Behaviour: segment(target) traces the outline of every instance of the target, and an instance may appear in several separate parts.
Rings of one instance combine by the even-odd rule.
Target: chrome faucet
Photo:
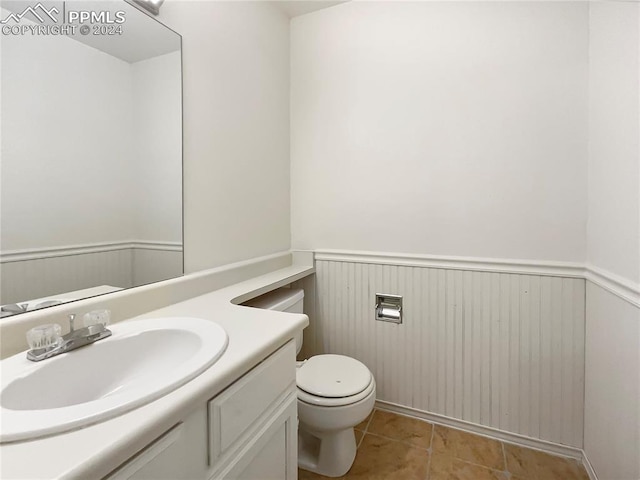
[[[27,333],[27,338],[31,349],[27,353],[27,358],[32,361],[39,361],[68,352],[111,336],[112,332],[106,328],[105,323],[95,323],[75,330],[74,322],[76,315],[71,313],[68,317],[70,327],[70,331],[66,335],[60,336],[60,327],[58,324],[46,325],[34,328]]]
[[[7,312],[11,314],[23,313],[27,311],[28,307],[28,303],[20,304],[14,304],[16,303],[12,304],[3,305],[0,309],[1,312]]]
[[[29,303],[22,303],[20,304],[16,303],[4,305],[0,306],[0,318],[39,309],[56,305],[63,303],[65,301],[56,299],[57,300],[45,300],[39,303],[34,306]]]

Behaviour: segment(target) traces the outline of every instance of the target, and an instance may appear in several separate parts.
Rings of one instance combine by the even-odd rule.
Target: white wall
[[[181,253],[177,249],[182,240],[182,156],[180,51],[132,64],[64,36],[24,36],[2,37],[2,139],[0,241],[3,257],[0,267],[0,305],[106,284],[125,288],[182,274]],[[128,243],[134,240],[152,242],[157,245],[138,245],[135,253]],[[36,249],[26,255],[6,251]],[[66,248],[65,255],[49,251],[56,248]],[[108,242],[117,244],[98,248],[94,245]]]
[[[591,5],[590,23],[589,114],[589,151],[588,254],[587,258],[589,263],[636,283],[640,283],[640,120],[639,115],[640,87],[638,38],[640,29],[637,4],[622,2],[596,2]]]
[[[614,275],[640,298],[640,4],[625,2],[594,2],[590,5],[589,108],[589,156],[588,163],[589,193],[587,257],[590,266]],[[628,480],[640,478],[640,303],[626,301],[588,282],[586,302],[585,415],[585,451],[600,480]]]
[[[584,261],[585,251],[587,120],[587,51],[588,4],[557,2],[351,2],[293,19],[291,30],[291,125],[292,241],[294,248],[320,248],[542,260]]]
[[[64,36],[25,36],[2,36],[2,105],[1,248],[7,250],[64,246],[129,239],[133,223],[131,208],[132,200],[132,118],[122,114],[131,110],[132,98],[130,64]]]
[[[640,478],[640,309],[622,300],[588,281],[587,286],[586,319],[586,342],[585,417],[584,448],[587,456],[600,480],[635,480]]]
[[[184,179],[185,271],[189,272],[288,249],[290,245],[289,206],[289,20],[281,11],[266,2],[211,2],[174,1],[163,4],[159,19],[183,35],[184,128]]]
[[[157,240],[182,243],[182,161],[182,144],[181,53],[177,51],[131,64],[133,97],[133,146],[134,152],[132,165],[135,185],[133,189],[135,212],[132,238],[151,241]]]

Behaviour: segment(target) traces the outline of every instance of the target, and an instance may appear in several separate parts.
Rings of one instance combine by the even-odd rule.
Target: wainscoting
[[[640,480],[640,308],[632,302],[614,294],[603,287],[587,282],[587,295],[585,369],[585,432],[584,449],[592,467],[601,480],[618,479]]]
[[[502,265],[498,271],[483,271],[482,264],[460,267],[461,263],[438,268],[398,259],[403,265],[394,265],[392,257],[378,258],[344,254],[316,254],[316,307],[311,342],[317,352],[346,354],[363,361],[376,377],[379,400],[537,439],[580,448],[583,442],[585,304],[585,283],[581,269],[546,267],[528,274],[533,267],[525,265],[526,273],[503,273],[510,267]],[[399,294],[404,297],[403,325],[374,321],[375,293]]]
[[[76,246],[64,248],[3,252],[0,261],[0,304],[14,303],[102,285],[125,288],[183,275],[182,245],[156,242],[114,242],[107,244],[99,244]]]

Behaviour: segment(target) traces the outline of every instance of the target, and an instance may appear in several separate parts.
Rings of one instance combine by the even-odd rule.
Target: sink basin
[[[197,376],[219,359],[226,349],[228,338],[224,329],[213,321],[186,317],[170,317],[122,322],[109,327],[113,333],[111,337],[71,352],[36,363],[27,360],[24,352],[0,362],[2,378],[0,395],[1,443],[30,439],[71,430],[111,418],[154,400],[174,390]]]

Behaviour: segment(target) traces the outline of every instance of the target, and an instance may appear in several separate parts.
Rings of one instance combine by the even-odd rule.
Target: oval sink
[[[200,374],[220,358],[227,346],[228,338],[224,329],[214,322],[197,318],[181,317],[169,317],[125,322],[110,326],[113,336],[82,348],[36,363],[27,360],[24,352],[0,362],[2,377],[2,388],[0,394],[0,416],[2,421],[0,443],[23,440],[71,430],[111,418],[156,399],[172,391]]]

